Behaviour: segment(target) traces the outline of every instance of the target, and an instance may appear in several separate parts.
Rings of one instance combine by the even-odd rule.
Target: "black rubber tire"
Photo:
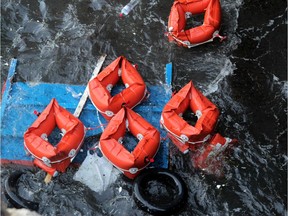
[[[167,215],[175,213],[178,210],[185,204],[185,200],[187,197],[187,188],[184,182],[180,176],[167,169],[159,168],[151,168],[141,172],[136,178],[134,182],[134,199],[138,206],[142,209],[152,214],[159,215]],[[166,191],[173,192],[169,196],[163,197],[159,196],[159,192],[157,195],[153,194],[149,194],[149,184],[153,186],[153,181],[160,183],[166,187]],[[157,188],[154,188],[154,191],[157,190]]]
[[[20,175],[25,174],[21,171],[16,171],[12,173],[6,178],[4,185],[4,193],[8,201],[16,208],[24,208],[32,210],[37,211],[39,207],[39,203],[29,201],[17,195],[17,187],[18,179],[22,176]]]

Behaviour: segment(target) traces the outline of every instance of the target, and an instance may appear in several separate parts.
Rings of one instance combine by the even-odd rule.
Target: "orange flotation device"
[[[219,111],[215,105],[199,91],[195,87],[191,81],[171,98],[165,106],[162,112],[160,123],[168,132],[168,136],[179,149],[181,152],[186,153],[190,150],[194,150],[208,140],[211,136],[210,134],[214,131],[219,115]],[[189,107],[193,113],[195,113],[198,119],[195,125],[193,126],[187,123],[182,117],[183,114]]]
[[[212,41],[216,37],[220,37],[221,41],[226,38],[219,35],[219,30],[221,19],[221,8],[219,0],[179,0],[175,1],[171,9],[168,22],[168,34],[167,34],[169,41],[175,41],[178,45],[190,48],[204,43]],[[194,14],[200,14],[205,13],[204,17],[204,21],[202,25],[186,30],[186,22],[187,18]]]
[[[82,122],[77,118],[75,117],[65,109],[59,105],[55,98],[51,100],[51,101],[41,114],[40,114],[36,120],[27,130],[24,134],[24,147],[27,153],[31,154],[35,158],[33,163],[48,173],[52,176],[56,176],[59,171],[64,172],[79,151],[81,146],[84,139],[86,129]],[[62,137],[58,144],[54,146],[48,141],[48,137],[52,132],[56,126],[62,131]]]
[[[154,158],[160,146],[160,135],[159,131],[138,114],[132,110],[128,108],[124,107],[112,118],[102,134],[99,143],[99,147],[104,156],[117,168],[124,173],[124,175],[133,180],[139,173],[143,169],[147,166],[154,161]],[[139,140],[138,144],[131,153],[125,148],[123,142],[123,138],[126,132],[126,129],[135,137]]]
[[[210,167],[211,166],[215,165],[215,160],[219,159],[219,155],[225,151],[228,147],[230,145],[237,143],[237,140],[224,137],[218,133],[211,138],[211,139],[204,148],[199,150],[195,156],[193,158],[194,167],[197,168],[204,170]]]
[[[140,74],[138,72],[136,68],[124,57],[120,56],[109,65],[95,78],[89,81],[89,96],[92,102],[98,111],[109,121],[121,108],[124,103],[126,107],[132,108],[139,104],[146,96],[147,92],[146,85]],[[120,80],[120,76],[126,88],[119,93],[113,96],[111,94],[112,87]]]

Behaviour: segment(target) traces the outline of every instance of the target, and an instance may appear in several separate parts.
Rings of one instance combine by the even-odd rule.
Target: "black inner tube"
[[[39,203],[27,200],[23,198],[18,195],[17,184],[19,179],[24,172],[20,171],[16,171],[12,173],[6,178],[4,185],[4,193],[6,197],[10,204],[11,204],[16,208],[24,208],[32,210],[37,211],[39,207]]]
[[[187,197],[187,190],[186,186],[184,182],[180,177],[180,176],[167,169],[159,168],[151,168],[146,170],[139,174],[135,180],[134,185],[134,198],[139,207],[144,210],[152,214],[162,215],[166,215],[171,214],[175,212],[181,208],[185,202],[184,201]]]

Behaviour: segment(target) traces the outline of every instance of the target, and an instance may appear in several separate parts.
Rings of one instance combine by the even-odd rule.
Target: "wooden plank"
[[[0,100],[1,104],[0,106],[1,110],[1,119],[2,119],[3,115],[4,116],[8,99],[9,98],[9,94],[12,87],[12,80],[16,72],[17,60],[16,58],[13,58],[10,63],[9,71],[8,74],[7,79],[2,88],[1,96]],[[2,124],[2,120],[1,120],[1,124]]]
[[[75,110],[73,115],[78,118],[80,115],[83,109],[88,97],[88,83],[83,93],[76,109]],[[89,81],[95,78],[98,74],[99,73],[102,66],[105,60],[106,56],[106,54],[105,54],[101,56],[98,61],[96,67],[93,72],[91,77]]]

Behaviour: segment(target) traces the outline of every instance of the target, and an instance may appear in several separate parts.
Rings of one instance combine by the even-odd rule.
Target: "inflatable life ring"
[[[104,130],[100,138],[99,147],[103,155],[117,168],[126,176],[131,179],[135,178],[139,173],[143,169],[147,166],[154,161],[154,158],[160,146],[160,135],[159,131],[138,114],[129,108],[123,107],[110,121],[106,128]],[[131,153],[124,147],[123,142],[123,138],[125,134],[127,128],[131,134],[139,140],[138,144]]]
[[[168,132],[168,136],[179,149],[181,152],[186,153],[190,150],[194,150],[209,139],[216,125],[219,115],[219,111],[215,105],[199,91],[195,87],[191,81],[171,98],[165,106],[162,112],[160,123]],[[188,124],[182,117],[183,114],[189,107],[196,115],[198,119],[195,126]]]
[[[8,202],[12,204],[14,208],[24,208],[32,210],[37,211],[39,207],[39,203],[27,200],[19,196],[17,190],[17,185],[18,181],[22,174],[25,174],[21,171],[16,171],[12,173],[6,178],[4,185],[4,192],[6,199],[7,197]]]
[[[75,117],[65,109],[59,105],[55,98],[51,100],[51,101],[41,114],[40,114],[36,120],[27,130],[24,135],[24,147],[28,154],[31,154],[34,158],[34,164],[53,176],[57,175],[58,171],[64,172],[79,151],[85,136],[86,129],[82,122],[77,118]],[[54,146],[48,141],[48,137],[52,132],[56,126],[61,130],[62,137],[58,144]]]
[[[201,44],[213,41],[214,37],[218,37],[222,40],[226,38],[219,35],[219,30],[221,19],[221,8],[219,0],[179,0],[175,1],[171,9],[168,22],[168,34],[167,34],[169,41],[175,41],[178,45],[190,48]],[[186,25],[186,21],[191,15],[205,13],[204,17],[204,21],[202,25],[186,30],[185,29]]]
[[[185,200],[187,197],[187,190],[186,186],[184,182],[180,177],[180,176],[167,169],[159,168],[149,168],[141,173],[135,180],[133,190],[134,194],[133,195],[135,201],[140,208],[152,214],[163,215],[169,215],[176,212],[178,210],[185,204]]]
[[[124,103],[126,107],[132,108],[139,104],[146,96],[147,91],[146,88],[146,84],[137,70],[124,56],[120,56],[109,65],[96,77],[89,82],[89,96],[93,104],[98,111],[109,121],[121,108]],[[115,84],[120,80],[120,76],[125,86],[125,89],[119,93],[113,96],[111,94],[112,89]]]

